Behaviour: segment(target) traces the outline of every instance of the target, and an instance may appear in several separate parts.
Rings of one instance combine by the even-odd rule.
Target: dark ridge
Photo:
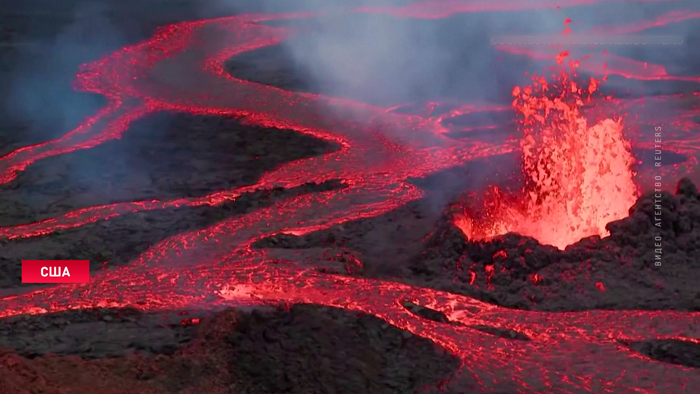
[[[298,236],[290,234],[286,234],[282,233],[268,237],[266,237],[254,242],[252,245],[253,248],[263,249],[268,248],[278,248],[301,249],[309,247],[305,241],[303,237]]]
[[[444,323],[451,323],[446,314],[433,309],[429,308],[407,301],[403,301],[402,305],[406,310],[419,317],[437,322]]]
[[[470,328],[502,338],[514,340],[531,341],[530,337],[524,334],[514,330],[496,327],[485,325],[469,325]]]
[[[657,361],[672,364],[685,366],[695,368],[700,368],[700,344],[689,341],[674,339],[665,339],[663,340],[652,339],[641,341],[621,341],[621,343],[636,352]]]
[[[269,312],[235,313],[235,330],[226,336],[225,346],[230,355],[230,368],[242,377],[241,381],[250,382],[256,393],[284,393],[297,394],[320,393],[412,393],[449,376],[459,365],[458,360],[443,351],[430,341],[400,330],[373,316],[329,308],[306,305],[296,305],[287,310],[277,309]]]
[[[93,359],[119,357],[134,353],[145,355],[171,355],[184,346],[195,336],[197,329],[196,325],[182,323],[188,318],[202,319],[209,314],[183,315],[181,311],[169,311],[145,312],[131,308],[112,309],[106,308],[75,310],[49,314],[16,316],[0,320],[0,348],[11,349],[21,356],[32,359],[48,354],[65,355],[77,355],[84,359]]]

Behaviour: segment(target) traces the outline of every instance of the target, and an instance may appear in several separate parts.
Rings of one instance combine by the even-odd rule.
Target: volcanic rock
[[[688,179],[681,179],[675,194],[650,192],[643,194],[631,208],[629,217],[608,224],[609,237],[601,238],[597,236],[586,238],[562,250],[541,244],[534,239],[511,233],[488,241],[469,241],[454,224],[450,211],[439,221],[431,238],[426,241],[426,249],[411,262],[411,271],[420,279],[412,278],[410,282],[469,295],[485,301],[512,308],[549,311],[577,311],[595,309],[700,310],[700,296],[696,284],[700,279],[700,261],[697,257],[700,247],[700,202],[696,186]]]
[[[63,394],[68,386],[71,393],[89,393],[97,391],[108,394],[129,392],[150,393],[235,393],[263,394],[276,393],[304,394],[347,393],[401,394],[414,391],[434,382],[436,377],[447,378],[458,366],[458,361],[428,340],[408,334],[374,317],[336,309],[305,305],[299,305],[286,309],[228,310],[201,321],[193,342],[171,354],[149,357],[130,355],[120,358],[102,358],[94,360],[63,356],[60,360],[54,355],[28,359],[7,351],[0,351],[0,393],[41,392],[47,394]]]

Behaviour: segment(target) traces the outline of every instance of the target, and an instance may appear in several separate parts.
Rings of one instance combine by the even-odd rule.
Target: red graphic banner
[[[89,269],[89,260],[22,260],[22,283],[88,283],[90,274]]]

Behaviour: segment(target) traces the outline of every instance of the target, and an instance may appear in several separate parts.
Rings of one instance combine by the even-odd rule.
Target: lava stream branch
[[[86,149],[96,146],[109,139],[118,137],[119,133],[124,131],[129,124],[124,122],[126,117],[139,117],[141,113],[134,113],[133,109],[118,100],[114,100],[108,105],[86,120],[81,125],[55,140],[50,141],[20,148],[0,158],[0,184],[8,183],[14,180],[19,172],[24,171],[28,166],[41,159],[57,155],[69,153],[81,149]],[[93,136],[93,140],[80,141],[87,136]]]

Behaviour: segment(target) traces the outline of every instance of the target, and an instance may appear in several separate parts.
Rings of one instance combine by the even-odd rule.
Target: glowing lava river
[[[664,311],[600,311],[552,313],[511,310],[455,294],[391,282],[320,273],[280,250],[253,250],[252,242],[280,233],[304,234],[353,220],[377,216],[424,196],[421,190],[407,182],[407,178],[420,177],[477,159],[519,150],[517,141],[490,143],[446,138],[440,117],[409,115],[349,100],[287,91],[233,78],[224,71],[222,62],[237,54],[282,42],[289,35],[288,29],[259,23],[266,21],[314,16],[310,14],[263,15],[259,14],[176,24],[160,29],[152,39],[125,48],[97,62],[85,65],[77,77],[77,89],[104,95],[111,101],[99,113],[57,140],[18,149],[0,159],[0,182],[7,183],[37,160],[89,148],[120,137],[134,120],[160,110],[236,117],[261,127],[290,129],[342,145],[340,150],[323,156],[291,162],[265,174],[257,184],[197,198],[168,201],[142,201],[87,208],[37,223],[0,228],[0,236],[10,238],[35,237],[137,211],[220,204],[253,190],[277,187],[291,188],[310,182],[343,181],[347,188],[287,199],[249,214],[223,221],[209,228],[172,237],[155,245],[128,266],[101,271],[86,285],[61,285],[1,299],[0,317],[58,312],[72,309],[133,306],[145,310],[174,309],[218,309],[229,306],[289,303],[309,303],[348,309],[372,314],[399,328],[431,340],[462,360],[462,374],[471,374],[485,392],[509,387],[523,393],[698,393],[700,375],[696,369],[657,362],[634,353],[619,342],[669,338],[700,342],[700,313]],[[654,97],[677,125],[663,136],[666,144],[689,161],[670,169],[669,181],[691,172],[697,161],[697,137],[689,137],[691,119],[699,114],[691,108],[698,95]],[[415,4],[398,8],[359,9],[351,12],[386,13],[398,18],[444,18],[456,13],[528,9],[526,1],[450,1]],[[674,77],[657,65],[641,65],[621,57],[597,58],[592,56],[580,66],[594,69],[606,62],[606,73],[641,80],[683,80],[695,84],[699,78]],[[620,35],[697,16],[689,12],[669,14],[640,24],[607,30]],[[436,322],[413,315],[401,305],[407,300],[445,313],[453,324]],[[528,335],[532,341],[509,341],[469,328],[476,324],[514,330]],[[350,107],[354,116],[331,123],[317,114]],[[549,8],[594,3],[586,0],[538,1],[537,6]],[[617,104],[632,114],[639,100],[618,100]],[[552,57],[549,50],[529,50],[528,57]],[[454,111],[465,113],[490,109],[471,105]],[[523,48],[503,46],[502,51],[518,52]]]

